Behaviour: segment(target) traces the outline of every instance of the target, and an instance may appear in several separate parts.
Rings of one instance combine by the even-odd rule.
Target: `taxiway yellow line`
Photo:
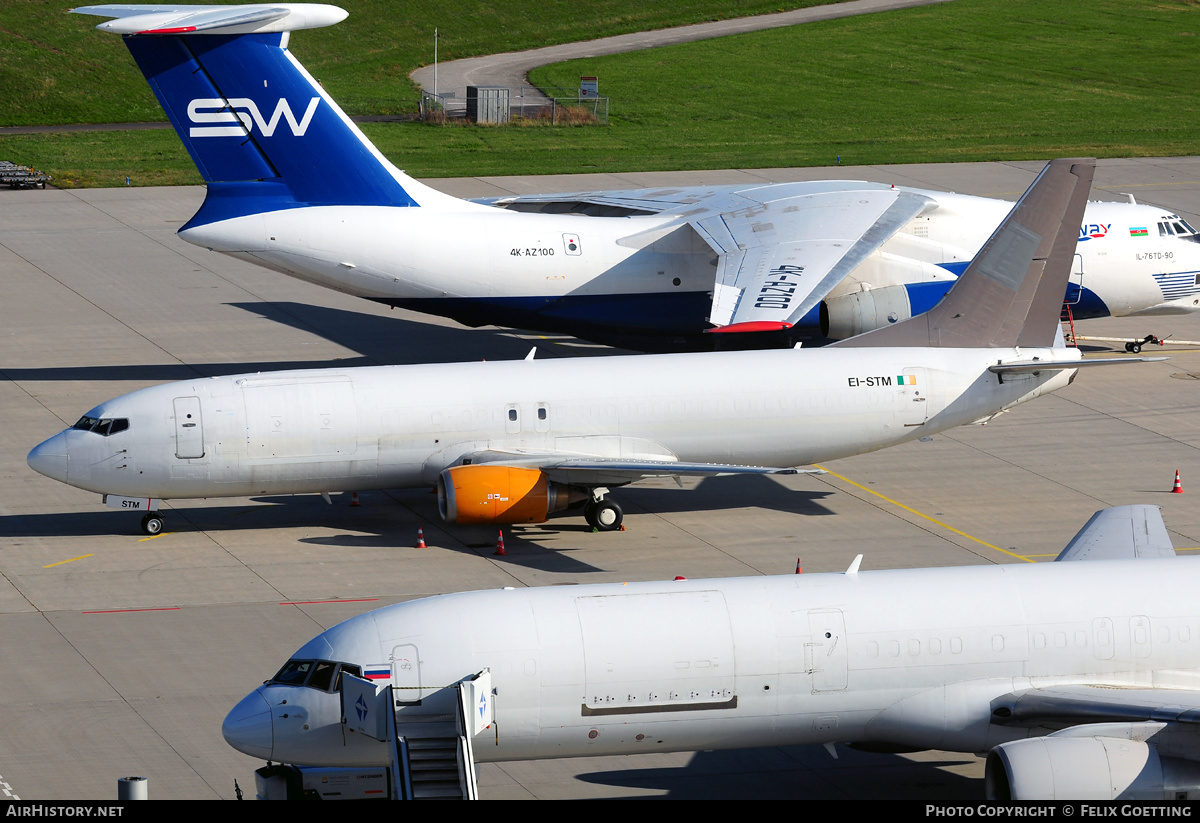
[[[982,540],[884,495],[844,476],[817,464],[813,464],[814,468],[822,469],[826,473],[908,512],[946,529],[951,532],[984,546],[1015,558],[1031,563],[1035,561],[1027,557],[1005,549]]]
[[[43,566],[43,568],[50,568],[62,565],[82,559],[88,558],[94,556],[94,554],[86,554],[78,557],[50,564]]]

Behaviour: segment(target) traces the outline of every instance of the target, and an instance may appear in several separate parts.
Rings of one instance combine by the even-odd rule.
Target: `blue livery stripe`
[[[1152,276],[1161,289],[1165,300],[1173,300],[1200,293],[1200,272],[1191,271],[1187,272],[1166,273],[1154,274]]]

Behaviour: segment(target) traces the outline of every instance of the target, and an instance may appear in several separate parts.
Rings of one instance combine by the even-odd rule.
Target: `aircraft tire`
[[[1135,354],[1141,353],[1142,348],[1140,343],[1131,343],[1130,346],[1130,351]]]
[[[623,519],[623,510],[612,500],[603,500],[591,507],[590,515],[587,520],[597,531],[615,531],[620,529]]]
[[[157,512],[149,512],[141,519],[141,527],[143,532],[149,535],[157,535],[161,533],[165,524],[163,517]]]

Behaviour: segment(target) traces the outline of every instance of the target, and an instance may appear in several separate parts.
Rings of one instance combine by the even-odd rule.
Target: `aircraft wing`
[[[674,188],[492,198],[476,201],[515,210],[605,216],[674,215],[676,220],[618,241],[632,247],[651,242],[673,226],[689,225],[718,256],[711,321],[721,332],[787,328],[815,309],[838,283],[913,218],[938,206],[933,198],[915,192],[866,181],[811,181],[746,187]]]
[[[1159,508],[1152,505],[1125,505],[1097,511],[1054,561],[1106,560],[1166,557],[1176,556]]]
[[[1200,723],[1200,690],[1100,685],[1064,685],[1049,688],[1022,690],[1007,694],[992,701],[992,722],[1011,724],[1077,725],[1082,723],[1155,721],[1162,722]]]
[[[708,476],[739,474],[794,475],[801,473],[824,473],[819,470],[803,470],[787,467],[767,467],[711,463],[694,463],[663,459],[607,457],[549,451],[513,450],[482,450],[463,456],[458,462],[465,464],[499,465],[539,469],[552,481],[568,484],[587,486],[617,486],[655,477]]]
[[[773,199],[692,221],[693,227],[719,255],[713,311],[709,319],[720,331],[750,330],[790,327],[817,307],[836,285],[905,224],[935,204],[931,198],[912,192],[889,188],[800,194]]]

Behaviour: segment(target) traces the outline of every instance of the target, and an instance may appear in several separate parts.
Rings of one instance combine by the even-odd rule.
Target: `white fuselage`
[[[490,323],[565,332],[621,344],[625,335],[700,335],[709,325],[716,253],[680,219],[681,207],[660,214],[622,217],[516,212],[445,197],[404,179],[429,204],[418,207],[326,206],[267,212],[186,227],[180,233],[184,239],[315,283],[369,299],[452,317],[472,325]],[[1155,207],[1123,203],[1089,202],[1067,299],[1078,317],[1190,311],[1200,307],[1200,246],[1195,235],[1162,234],[1179,219]],[[937,207],[907,223],[828,294],[831,299],[869,288],[955,278],[943,265],[957,272],[971,260],[1013,205],[1003,200],[912,189],[937,202]]]
[[[75,486],[104,494],[166,499],[429,486],[441,471],[476,451],[508,451],[519,466],[521,451],[613,458],[790,467],[871,451],[986,418],[1016,404],[1067,385],[1074,370],[997,377],[986,369],[997,362],[1078,359],[1076,349],[957,349],[899,348],[761,351],[291,371],[190,380],[152,387],[100,404],[88,416],[127,421],[127,428],[108,436],[70,428],[35,448],[28,461],[40,472]]]
[[[438,711],[440,690],[487,668],[491,672],[496,729],[475,739],[475,757],[484,761],[837,742],[982,753],[1003,742],[1048,731],[993,723],[993,703],[1018,690],[1073,684],[1195,689],[1200,683],[1200,622],[1193,605],[1200,564],[1195,558],[1163,558],[557,587],[451,594],[390,606],[341,623],[303,646],[292,658],[334,661],[386,673],[410,703],[419,689],[425,706],[403,707],[404,712]],[[362,735],[343,734],[338,693],[268,683],[247,697],[226,719],[226,738],[251,755],[309,765],[381,765],[389,762],[388,747]]]

